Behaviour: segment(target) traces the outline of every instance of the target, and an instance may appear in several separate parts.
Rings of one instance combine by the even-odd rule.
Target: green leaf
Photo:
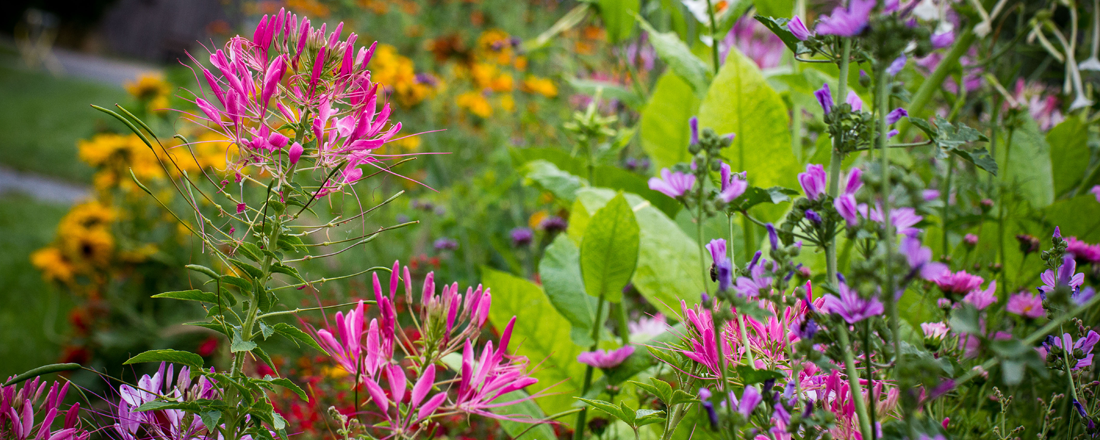
[[[968,304],[964,304],[963,306],[953,311],[949,321],[949,325],[953,331],[964,334],[981,335],[977,309]]]
[[[252,288],[251,282],[243,278],[238,277],[230,275],[226,275],[221,277],[221,281],[226,284],[228,284],[238,288],[241,292],[246,293],[251,292]]]
[[[551,425],[547,423],[542,423],[532,428],[530,421],[543,420],[546,416],[533,399],[510,405],[492,408],[491,411],[495,414],[503,416],[521,416],[526,422],[515,421],[504,419],[499,420],[500,425],[509,436],[516,440],[523,439],[530,439],[539,440],[557,438]],[[493,402],[510,402],[524,399],[529,395],[522,391],[513,391],[500,396]],[[521,437],[514,437],[525,431],[528,432]]]
[[[510,346],[513,354],[525,356],[534,362],[543,362],[531,375],[540,381],[527,389],[534,394],[553,386],[553,393],[535,401],[546,414],[554,414],[570,409],[574,399],[570,396],[580,394],[585,368],[575,359],[583,350],[571,342],[569,334],[570,323],[555,311],[548,298],[539,286],[527,280],[486,267],[482,267],[482,283],[493,291],[493,306],[490,310],[490,321],[497,330],[502,330],[512,318],[516,317]]]
[[[289,339],[300,347],[299,343],[302,343],[324,353],[324,349],[308,334],[298,328],[286,323],[277,323],[274,327],[275,332]]]
[[[629,282],[637,264],[640,232],[634,213],[624,196],[620,194],[611,200],[592,217],[586,230],[580,249],[580,266],[586,291],[590,295],[605,299],[614,303],[621,301],[623,287]]]
[[[633,27],[633,16],[639,12],[639,0],[597,0],[597,4],[604,23],[608,40],[612,44],[616,44],[630,37]]]
[[[220,276],[216,272],[209,268],[201,265],[189,264],[184,267],[195,272],[201,273],[208,276],[212,279],[218,279]]]
[[[679,303],[682,298],[689,303],[699,302],[704,286],[699,250],[696,242],[685,234],[673,220],[641,198],[632,194],[626,194],[627,201],[634,211],[640,234],[638,261],[632,280],[633,285],[649,302],[666,316],[679,316]],[[585,233],[592,212],[596,212],[617,194],[607,189],[587,188],[579,191],[571,213],[568,235],[576,244]]]
[[[59,372],[76,370],[81,368],[81,364],[71,363],[58,363],[38,367],[27,371],[11,378],[2,384],[5,387],[20,383],[29,379],[40,376]]]
[[[150,350],[132,357],[122,364],[127,365],[138,363],[159,362],[165,362],[186,365],[198,369],[203,368],[203,361],[202,357],[196,354],[188,352],[169,349],[162,349],[158,350]]]
[[[214,304],[218,304],[218,296],[214,293],[204,291],[196,289],[184,291],[172,291],[153,295],[152,298],[163,298],[195,301],[206,302]]]
[[[1088,124],[1082,121],[1079,116],[1071,116],[1050,130],[1045,137],[1046,142],[1050,147],[1050,155],[1055,194],[1063,194],[1078,186],[1085,175],[1088,168],[1091,153],[1088,143]]]
[[[258,320],[257,324],[260,328],[262,337],[266,340],[275,333],[274,328],[270,327],[262,320]]]
[[[575,199],[575,192],[584,185],[581,178],[560,169],[556,165],[545,160],[540,159],[527,162],[521,170],[526,180],[526,184],[535,184],[540,188],[551,193],[557,198],[571,202]]]
[[[648,34],[649,40],[660,59],[666,63],[671,71],[685,80],[697,96],[703,96],[707,91],[711,78],[711,68],[702,60],[695,56],[689,47],[673,32],[663,33],[656,30],[643,17],[637,16],[637,19],[642,27]]]
[[[598,299],[586,294],[579,263],[580,250],[562,233],[546,248],[543,256],[539,263],[539,274],[547,297],[556,310],[572,324],[571,339],[579,346],[586,347],[594,344],[591,334],[594,322],[605,322],[597,317]]]
[[[302,284],[307,282],[294,267],[288,266],[281,263],[276,263],[271,266],[271,271],[274,273],[279,273],[290,276]]]
[[[305,245],[301,238],[297,236],[282,234],[279,238],[277,244],[277,248],[290,252],[297,252],[305,250]]]
[[[697,114],[701,101],[692,91],[691,86],[681,77],[671,72],[666,72],[658,80],[648,103],[642,112],[640,120],[641,146],[653,162],[654,169],[668,168],[678,163],[690,161],[691,155],[688,150],[690,139],[689,119]]]
[[[755,15],[754,19],[761,23],[779,37],[788,49],[797,54],[804,53],[809,51],[802,43],[799,39],[795,37],[789,29],[788,24],[791,19],[783,18],[774,18],[768,14],[760,11],[762,15]]]
[[[599,400],[593,400],[582,398],[576,398],[579,400],[584,402],[592,407],[600,410],[610,415],[631,425],[633,425],[634,411],[629,411],[629,416],[625,415],[621,407],[610,402]],[[632,420],[627,421],[628,418]]]
[[[218,425],[222,415],[221,411],[215,410],[207,410],[199,413],[201,419],[203,424],[209,431],[213,431]]]
[[[769,379],[777,380],[786,377],[784,374],[769,370],[759,370],[747,365],[739,365],[736,367],[737,375],[743,379],[745,385],[761,383]]]
[[[301,399],[308,402],[308,397],[305,391],[300,387],[289,379],[285,378],[266,378],[264,380],[270,383],[287,389],[293,392]]]
[[[263,276],[263,272],[258,268],[252,265],[235,258],[228,258],[229,261],[236,267],[240,269],[244,272],[250,277],[254,280],[259,280]]]
[[[1000,130],[1000,138],[996,154],[996,162],[1003,171],[1000,176],[1002,181],[1012,187],[1011,191],[1031,203],[1032,207],[1039,208],[1051,205],[1054,200],[1054,183],[1050,150],[1036,122],[1027,114],[1018,116],[1023,119],[1022,124],[1012,134],[1010,145],[1007,141],[1007,130]],[[1088,160],[1083,157],[1077,160]]]
[[[747,171],[748,183],[761,188],[776,185],[794,188],[797,183],[795,179],[801,167],[791,149],[787,108],[780,96],[767,82],[754,62],[734,48],[730,52],[723,66],[711,86],[699,109],[699,129],[711,128],[719,134],[734,133],[736,136],[730,148],[723,153],[734,172]]]
[[[623,421],[632,426],[636,426],[636,411],[627,406],[625,401],[620,401],[620,412],[622,416]]]
[[[239,332],[235,331],[234,330],[230,348],[232,353],[247,352],[257,348],[257,344],[255,342],[243,340]]]
[[[953,150],[952,153],[968,162],[973,164],[977,167],[995,176],[998,174],[998,167],[996,162],[985,147],[979,147],[970,151],[962,150]]]
[[[238,252],[248,258],[252,260],[257,262],[261,262],[263,253],[261,251],[254,243],[248,242],[241,242],[238,248]]]
[[[641,427],[647,425],[664,421],[665,417],[665,412],[663,411],[647,409],[638,409],[635,414],[635,427]]]
[[[757,205],[765,203],[773,204],[777,204],[790,201],[792,196],[800,194],[798,191],[791,189],[778,186],[774,186],[766,189],[753,186],[747,189],[743,195],[732,201],[729,206],[733,209],[740,211],[745,211]]]
[[[760,15],[774,17],[784,17],[791,16],[794,11],[794,0],[755,0],[753,3]]]

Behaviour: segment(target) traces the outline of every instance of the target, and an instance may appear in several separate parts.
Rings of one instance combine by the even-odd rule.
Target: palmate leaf
[[[953,154],[974,165],[996,176],[998,169],[996,162],[985,148],[978,148],[970,150],[964,150],[959,148],[967,144],[979,141],[988,142],[989,138],[975,129],[960,123],[954,125],[937,115],[934,120],[935,125],[924,119],[909,116],[909,121],[924,133],[937,148],[937,157],[941,159],[946,158],[948,154]]]
[[[730,208],[739,211],[745,211],[757,205],[765,203],[773,204],[777,204],[790,201],[792,196],[800,194],[798,191],[780,186],[774,186],[769,188],[749,187],[743,195],[730,202]]]

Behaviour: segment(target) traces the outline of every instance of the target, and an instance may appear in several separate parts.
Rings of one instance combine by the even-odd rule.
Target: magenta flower
[[[705,247],[710,253],[713,264],[717,264],[722,261],[728,259],[726,241],[723,239],[713,239]]]
[[[839,283],[839,289],[840,297],[828,293],[825,297],[824,307],[829,313],[840,315],[842,319],[851,324],[861,321],[869,317],[882,314],[884,311],[884,305],[876,298],[865,299],[860,297],[857,291],[849,289],[845,283]]]
[[[1080,240],[1075,237],[1069,237],[1065,239],[1067,244],[1066,252],[1074,255],[1076,261],[1083,263],[1087,263],[1094,264],[1100,262],[1100,245],[1091,245]]]
[[[945,32],[933,34],[931,37],[931,42],[934,49],[938,49],[947,47],[954,43],[955,37],[953,30],[950,30]]]
[[[921,240],[914,235],[908,235],[900,241],[899,252],[904,255],[913,273],[911,276],[918,274],[922,279],[929,280],[934,280],[949,269],[946,264],[931,261],[932,253],[930,248],[922,246]]]
[[[1089,191],[1094,194],[1097,200],[1097,202],[1100,202],[1100,185],[1096,185]]]
[[[812,35],[803,22],[800,17],[796,16],[787,23],[788,30],[799,40],[804,41]]]
[[[965,270],[955,273],[945,272],[933,280],[943,293],[950,293],[960,295],[966,294],[980,287],[984,280],[981,276],[968,274]]]
[[[503,395],[537,383],[538,379],[530,377],[526,371],[527,357],[507,355],[507,349],[515,320],[514,316],[502,334],[499,347],[494,352],[492,342],[487,343],[479,359],[475,362],[475,353],[472,344],[467,340],[463,351],[462,364],[458,386],[458,393],[454,406],[457,410],[469,414],[477,414],[487,417],[499,419],[515,419],[493,413],[490,409],[503,407],[530,400],[538,395],[530,395],[520,399],[500,402],[496,400]]]
[[[141,438],[168,439],[182,439],[201,438],[205,428],[201,420],[196,417],[187,422],[185,411],[177,409],[168,409],[138,412],[133,410],[147,403],[157,400],[159,395],[175,397],[178,402],[217,398],[218,394],[215,384],[202,375],[193,386],[189,367],[181,367],[177,378],[173,374],[174,366],[162,363],[157,372],[152,376],[144,375],[139,379],[137,388],[122,384],[119,389],[121,399],[117,407],[117,413],[111,415],[115,420],[114,428],[124,440],[135,440]]]
[[[664,316],[660,312],[650,317],[643,315],[636,321],[632,321],[627,324],[629,333],[632,340],[647,340],[662,334],[666,332],[669,328]]]
[[[939,341],[943,340],[946,336],[948,334],[949,328],[944,322],[937,322],[935,323],[922,323],[921,326],[922,331],[926,340]]]
[[[1068,287],[1075,292],[1083,284],[1084,278],[1084,274],[1076,273],[1076,262],[1071,254],[1064,255],[1063,264],[1059,267],[1057,277],[1050,268],[1041,274],[1041,279],[1045,285],[1037,288],[1042,296],[1055,289],[1059,285]]]
[[[807,198],[811,200],[818,200],[821,196],[825,194],[826,182],[827,177],[822,165],[818,164],[807,164],[805,172],[798,175],[799,182]]]
[[[304,151],[304,149],[300,143],[296,142],[291,146],[288,152],[288,157],[291,165],[296,165],[299,161]]]
[[[822,16],[816,28],[816,32],[821,35],[835,35],[845,37],[852,37],[861,33],[866,27],[869,21],[870,12],[875,6],[875,0],[851,0],[847,8],[838,7],[833,10],[830,16]]]
[[[1021,292],[1009,297],[1006,309],[1009,312],[1026,318],[1035,319],[1042,317],[1045,313],[1042,303],[1042,299],[1037,295],[1027,292]]]
[[[833,105],[833,100],[830,88],[827,82],[822,87],[822,88],[814,92],[815,96],[823,110],[826,115],[830,113]]]
[[[863,107],[863,102],[859,96],[853,91],[849,91],[849,92],[846,98],[846,103],[850,106],[853,111],[862,111]]]
[[[724,202],[729,203],[744,194],[748,187],[748,183],[743,177],[743,173],[732,173],[728,164],[723,163],[720,170],[721,182],[721,189],[718,198]]]
[[[388,420],[388,425],[384,429],[393,431],[393,437],[400,437],[404,434],[415,432],[414,425],[425,419],[429,418],[446,400],[446,392],[438,393],[426,401],[424,400],[435,385],[435,365],[429,365],[414,385],[405,412],[400,409],[401,404],[404,400],[408,382],[405,371],[400,365],[392,364],[384,368],[386,381],[389,387],[388,396],[376,380],[366,378],[363,382],[368,394],[381,415]],[[388,411],[392,405],[394,412]]]
[[[678,198],[682,196],[694,186],[696,179],[694,175],[680,172],[672,172],[666,168],[661,170],[661,178],[654,177],[649,179],[648,183],[650,189],[658,191],[672,198]]]
[[[855,194],[862,185],[861,177],[862,171],[858,168],[853,167],[849,172],[846,180],[847,182],[842,194],[837,197],[834,201],[834,206],[838,213],[846,222],[850,227],[855,226],[858,222],[858,207],[856,203]]]
[[[578,362],[583,364],[602,369],[607,369],[616,367],[624,362],[628,357],[634,353],[636,347],[629,345],[615,350],[606,351],[600,350],[580,353],[577,358]]]
[[[984,309],[997,301],[996,293],[996,281],[994,280],[989,283],[988,287],[984,290],[976,289],[967,294],[963,299],[963,301],[968,303],[980,310]]]
[[[978,244],[979,237],[973,234],[967,233],[963,239],[963,243],[967,246],[972,248]]]
[[[739,51],[750,59],[761,69],[769,69],[778,66],[782,60],[785,46],[781,39],[757,21],[748,16],[744,16],[735,22],[728,33],[719,44],[720,58],[724,62],[727,58],[731,48],[736,47]]]
[[[336,335],[327,328],[316,331],[317,341],[330,357],[349,374],[358,377],[372,378],[392,355],[393,340],[386,338],[387,332],[380,333],[377,320],[372,319],[368,328],[365,324],[365,303],[360,300],[358,306],[345,314],[341,312],[336,312]],[[368,342],[363,345],[364,337]]]
[[[62,407],[70,382],[53,383],[45,394],[45,399],[39,403],[47,384],[37,377],[23,384],[22,388],[15,384],[4,387],[0,385],[0,438],[15,440],[87,440],[91,434],[81,426],[80,411],[80,403],[75,403],[66,411]],[[63,420],[62,427],[55,430],[53,426],[55,420]]]

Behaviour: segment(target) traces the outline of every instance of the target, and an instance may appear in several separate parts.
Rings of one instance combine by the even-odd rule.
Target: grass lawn
[[[59,336],[67,325],[67,313],[71,303],[65,293],[43,281],[39,273],[30,263],[29,255],[52,240],[57,223],[68,210],[68,206],[42,203],[21,195],[2,195],[0,199],[0,287],[0,337],[0,379],[45,364],[56,362],[61,352]]]
[[[89,136],[106,123],[108,117],[89,107],[92,102],[107,107],[127,99],[127,93],[119,87],[69,78],[56,78],[47,73],[23,70],[11,65],[17,59],[3,56],[0,66],[0,95],[3,103],[0,107],[0,143],[0,164],[20,170],[33,172],[75,182],[88,182],[93,171],[77,158],[76,140]]]

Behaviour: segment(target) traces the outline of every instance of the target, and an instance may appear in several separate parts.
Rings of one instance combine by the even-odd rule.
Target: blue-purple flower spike
[[[779,242],[776,230],[772,223],[767,223],[765,226],[768,232],[769,239],[772,249],[779,249]]]
[[[691,131],[691,145],[695,145],[699,142],[699,138],[698,121],[697,117],[693,117],[689,120],[689,124]]]

